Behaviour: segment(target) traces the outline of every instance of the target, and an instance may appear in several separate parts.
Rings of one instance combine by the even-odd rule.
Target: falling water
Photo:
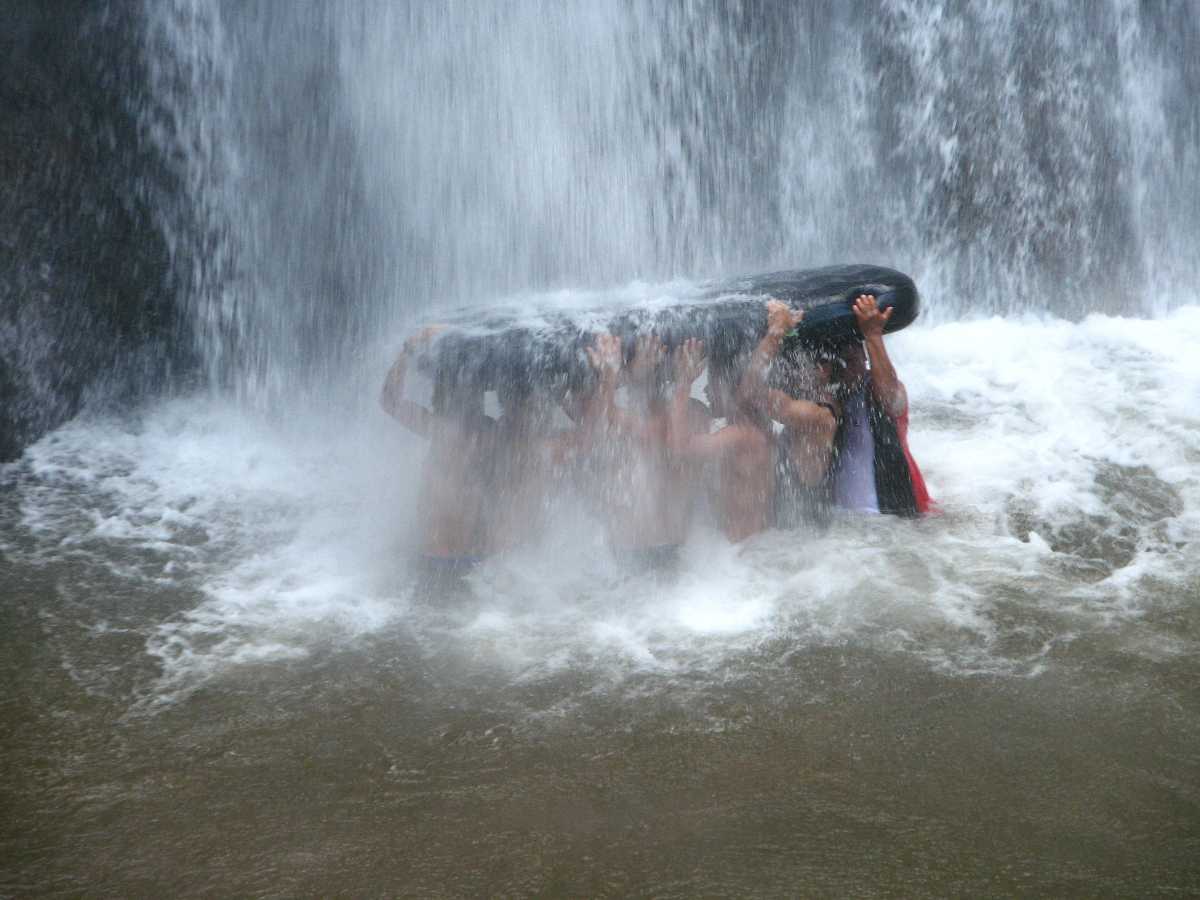
[[[788,4],[703,2],[666,6],[654,3],[359,4],[263,3],[248,6],[183,0],[149,9],[160,84],[175,124],[156,133],[188,173],[184,202],[205,210],[201,265],[191,295],[209,361],[223,360],[242,384],[281,385],[319,361],[340,367],[373,335],[393,330],[431,307],[565,287],[597,287],[871,259],[915,274],[938,321],[983,313],[1039,310],[1074,317],[1096,310],[1136,313],[1169,309],[1179,288],[1196,281],[1197,115],[1190,98],[1200,82],[1190,54],[1166,52],[1165,37],[1185,45],[1197,30],[1194,7],[1051,3],[1036,14],[1001,3],[894,2],[791,9]]]
[[[13,227],[0,244],[0,412],[48,413],[0,449],[19,458],[0,467],[0,718],[7,816],[0,830],[0,893],[152,895],[1162,895],[1194,891],[1200,664],[1200,293],[1200,8],[1193,2],[1002,3],[998,0],[483,2],[151,0],[81,9],[82,37],[41,7],[14,4],[75,66],[37,68],[42,44],[0,27],[0,48],[40,79],[28,96],[0,88],[5,107],[58,124],[48,138],[8,116],[0,125],[15,176],[0,187]],[[453,605],[415,598],[409,563],[423,445],[378,411],[379,385],[405,334],[450,310],[570,316],[588,330],[610,310],[694,302],[711,279],[846,262],[886,265],[911,274],[923,292],[922,320],[887,340],[912,405],[911,443],[941,510],[918,522],[839,516],[823,534],[771,531],[737,547],[697,526],[674,580],[630,575],[614,563],[602,529],[572,496],[556,497],[548,533],[532,546],[485,562]]]

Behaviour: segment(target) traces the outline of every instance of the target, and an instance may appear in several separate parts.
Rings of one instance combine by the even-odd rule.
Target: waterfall
[[[752,0],[473,3],[149,0],[140,7],[98,6],[72,25],[20,4],[7,34],[10,68],[47,97],[46,117],[75,80],[94,85],[95,110],[58,113],[61,146],[95,146],[88,163],[62,149],[68,178],[55,178],[22,134],[37,132],[19,86],[10,95],[12,163],[22,173],[4,188],[19,227],[7,254],[9,324],[0,329],[0,396],[27,438],[111,389],[87,381],[89,371],[114,371],[111,361],[76,366],[81,335],[127,359],[135,352],[101,334],[111,320],[153,346],[127,379],[157,390],[166,361],[190,358],[181,342],[193,340],[205,382],[259,402],[351,371],[367,346],[437,307],[532,292],[725,277],[769,269],[871,261],[915,276],[931,321],[1032,310],[1077,318],[1091,311],[1157,315],[1196,296],[1200,155],[1200,9],[1194,3],[1050,2],[1033,7],[996,0],[889,0],[799,5]],[[110,250],[139,274],[137,300],[64,272],[62,241],[21,210],[78,205],[80,177],[92,221],[80,233],[111,248],[138,246],[143,260]],[[52,34],[65,65],[37,67],[36,29]],[[74,299],[69,316],[31,299],[42,290]]]
[[[0,760],[0,895],[265,895],[1195,895],[1200,646],[1200,0],[0,0]],[[867,285],[894,303],[885,352],[870,346],[879,403],[847,355],[791,353],[807,336],[846,337],[827,300]],[[840,482],[858,480],[867,507],[919,472],[939,510],[918,520],[829,506]],[[742,352],[761,343],[765,295],[812,307],[775,366]],[[668,347],[703,340],[703,374],[644,340],[651,328]],[[402,342],[436,320],[449,329],[397,361]],[[612,381],[594,379],[588,348],[603,354]]]
[[[224,236],[192,284],[208,360],[223,360],[260,388],[290,378],[296,358],[311,372],[343,361],[363,339],[435,304],[477,300],[517,291],[704,276],[867,259],[911,271],[923,285],[933,317],[1038,309],[1075,317],[1091,310],[1141,313],[1163,309],[1168,293],[1196,279],[1195,241],[1197,114],[1187,99],[1200,83],[1191,54],[1171,51],[1198,31],[1195,5],[1049,4],[1034,9],[987,0],[958,4],[927,0],[816,6],[702,0],[666,7],[652,2],[590,3],[294,3],[227,4],[209,0],[177,0],[173,8],[151,3],[148,16],[172,40],[155,43],[186,77],[162,80],[178,107],[177,158],[194,171],[186,201],[204,209],[209,233]]]

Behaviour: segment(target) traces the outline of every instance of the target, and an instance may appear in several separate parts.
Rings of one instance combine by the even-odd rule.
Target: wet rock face
[[[172,188],[166,170],[139,134],[138,111],[145,100],[137,4],[92,4],[78,1],[6,0],[0,18],[0,461],[14,458],[30,442],[88,405],[128,399],[149,384],[158,388],[181,367],[182,321],[176,310],[168,248],[152,212]]]

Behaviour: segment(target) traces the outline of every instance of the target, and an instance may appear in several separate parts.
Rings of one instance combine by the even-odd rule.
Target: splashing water
[[[1139,315],[1190,301],[1178,289],[1196,281],[1195,232],[1196,73],[1178,51],[1200,28],[1190,6],[1141,7],[1119,0],[1076,8],[1054,3],[1035,14],[988,0],[959,5],[913,0],[809,10],[724,2],[596,4],[516,2],[502,12],[472,5],[368,3],[352,10],[311,3],[228,4],[180,0],[148,8],[162,106],[174,114],[154,138],[186,168],[184,204],[200,208],[204,239],[191,291],[206,359],[244,395],[274,407],[304,388],[316,399],[360,366],[362,346],[442,304],[481,303],[507,294],[867,261],[894,266],[915,276],[933,319],[1039,310],[1075,319],[1091,311]]]
[[[1078,325],[1050,318],[987,319],[914,329],[889,339],[913,403],[913,446],[944,513],[916,524],[846,518],[822,536],[775,531],[736,548],[702,529],[692,537],[679,580],[665,583],[622,575],[609,558],[600,525],[567,504],[544,544],[492,561],[473,578],[471,597],[443,610],[413,602],[406,568],[421,447],[378,414],[331,429],[321,419],[301,418],[270,425],[218,402],[181,399],[133,419],[77,423],[42,441],[12,473],[33,558],[88,573],[81,583],[63,583],[57,612],[100,634],[116,627],[139,634],[155,666],[136,661],[136,690],[154,702],[174,698],[241,664],[302,658],[315,650],[401,629],[434,653],[447,653],[516,683],[535,682],[568,667],[612,686],[647,673],[669,684],[680,671],[713,673],[733,659],[752,660],[775,649],[860,643],[920,657],[949,671],[1032,674],[1055,658],[1070,664],[1072,642],[1107,637],[1147,654],[1181,652],[1190,641],[1159,621],[1194,591],[1200,483],[1195,476],[1199,373],[1185,349],[1200,336],[1200,316],[1189,306],[1158,322],[1093,316]],[[96,602],[99,584],[144,601]]]
[[[795,5],[730,0],[470,3],[166,0],[132,8],[148,83],[128,93],[145,153],[163,172],[128,189],[153,207],[201,364],[195,393],[91,411],[47,435],[0,472],[0,627],[6,808],[0,893],[75,893],[94,883],[125,894],[718,895],[1150,895],[1194,886],[1200,499],[1200,306],[1197,246],[1200,21],[1195,4],[886,1]],[[630,576],[614,563],[600,523],[564,493],[540,542],[486,562],[452,603],[414,595],[417,473],[427,448],[378,411],[379,385],[400,340],[415,324],[464,307],[518,317],[560,312],[590,330],[612,309],[694,302],[709,278],[864,261],[908,271],[923,291],[923,319],[887,341],[912,403],[911,444],[941,511],[919,521],[841,516],[823,533],[771,531],[733,547],[706,526],[693,529],[675,578]],[[55,335],[0,326],[0,344],[42,364]],[[38,368],[39,396],[53,397],[55,374]]]

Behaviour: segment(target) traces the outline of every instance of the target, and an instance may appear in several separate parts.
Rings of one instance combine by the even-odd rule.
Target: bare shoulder
[[[747,425],[738,424],[725,426],[716,435],[726,435],[724,443],[730,448],[735,448],[743,452],[755,452],[771,446],[771,436],[759,428]]]

